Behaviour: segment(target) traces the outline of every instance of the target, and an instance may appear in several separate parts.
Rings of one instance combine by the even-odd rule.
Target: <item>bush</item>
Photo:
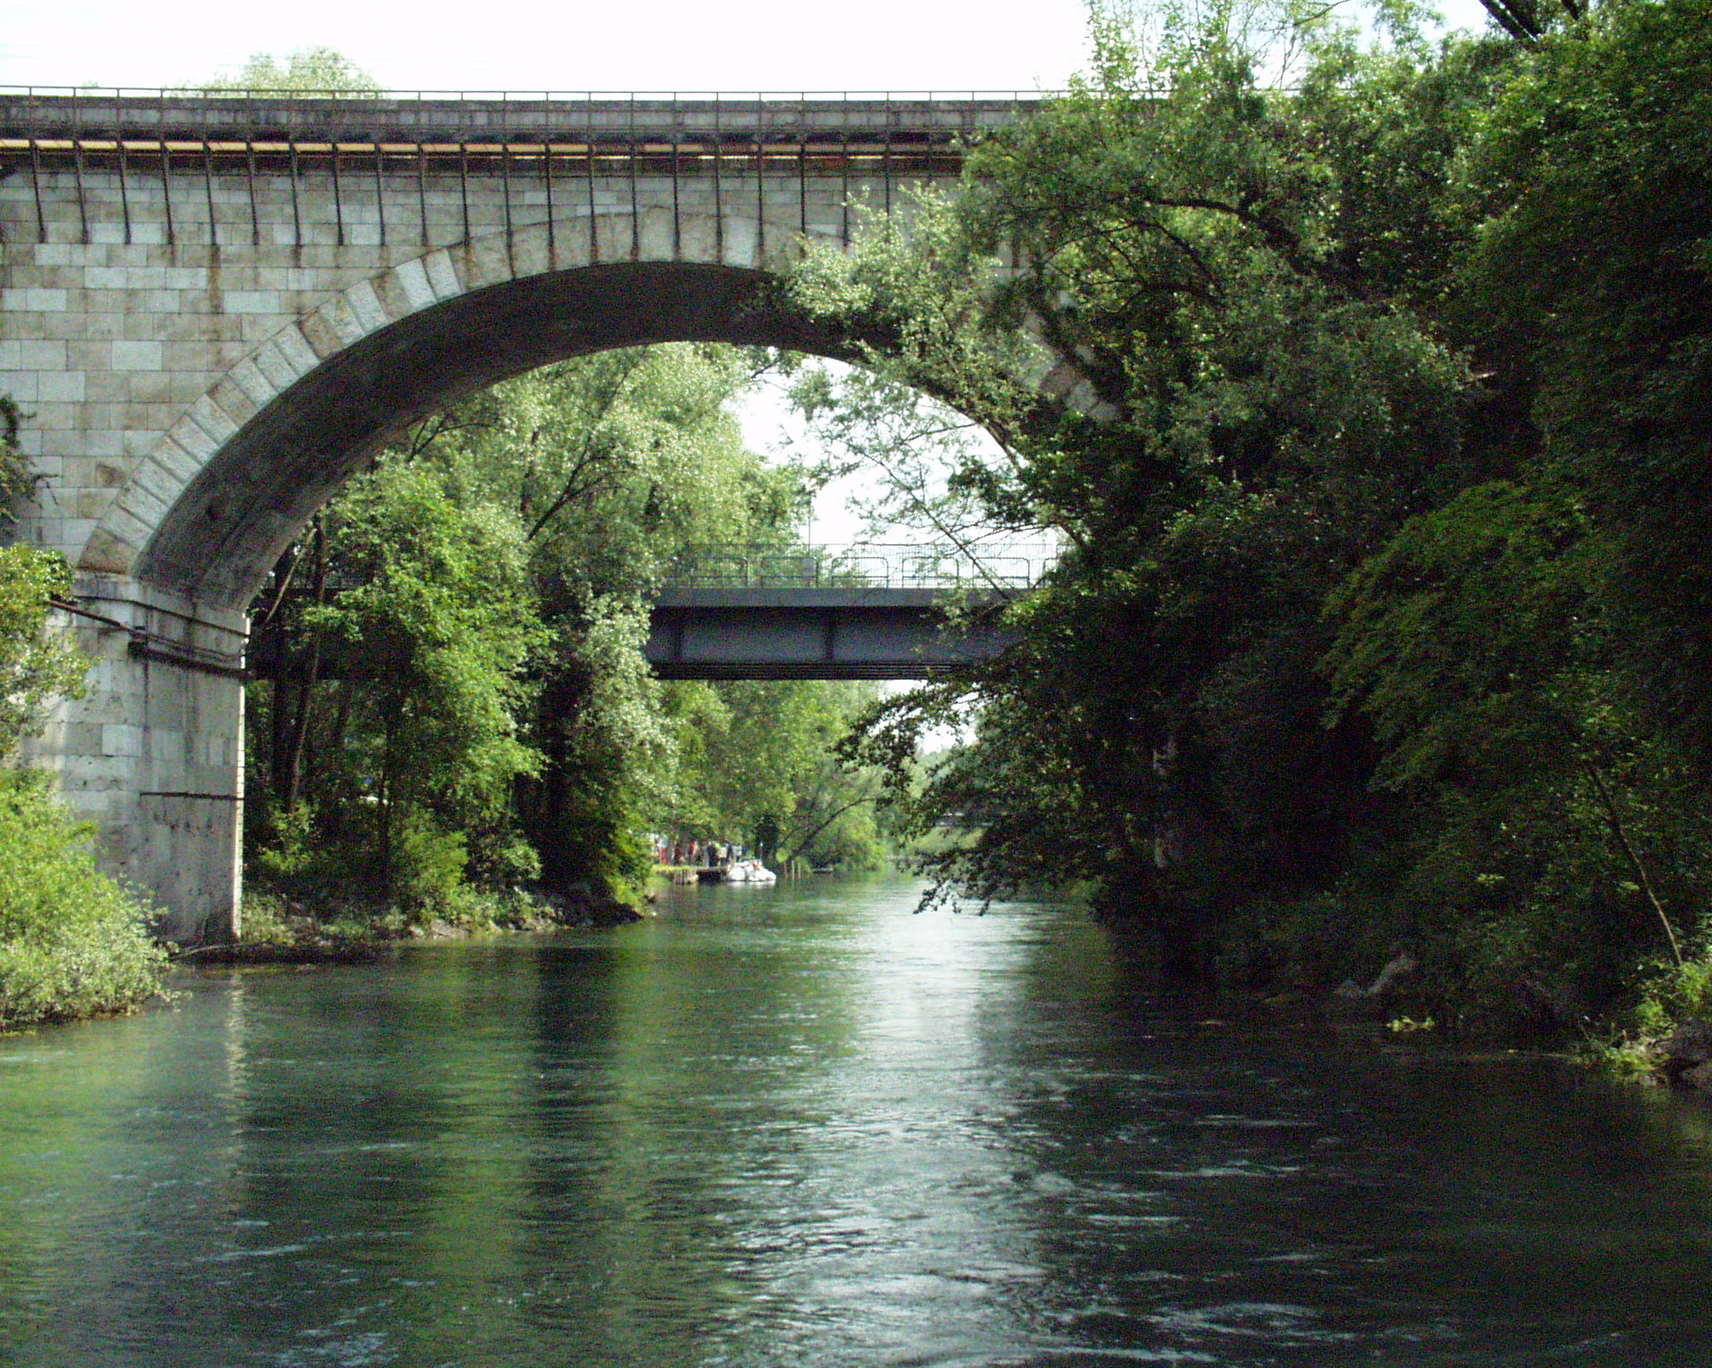
[[[0,770],[0,1028],[124,1010],[157,993],[166,953],[150,940],[145,907],[97,869],[87,847],[88,831],[76,824],[50,795],[41,776]]]
[[[395,836],[393,882],[399,905],[410,915],[442,916],[454,912],[459,893],[463,888],[468,859],[465,833],[446,829],[421,810],[407,811]]]

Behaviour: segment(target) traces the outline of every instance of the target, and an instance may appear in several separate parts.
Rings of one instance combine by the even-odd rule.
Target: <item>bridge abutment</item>
[[[232,610],[213,610],[131,579],[85,578],[78,583],[76,609],[56,613],[58,629],[70,632],[92,663],[81,698],[61,700],[42,735],[28,743],[27,758],[57,775],[63,799],[77,817],[94,825],[100,864],[146,894],[155,905],[160,933],[178,942],[235,939],[240,927],[242,809],[244,798],[242,739],[244,697],[241,667],[246,615]]]

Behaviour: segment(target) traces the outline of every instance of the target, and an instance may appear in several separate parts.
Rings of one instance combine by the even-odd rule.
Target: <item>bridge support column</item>
[[[243,612],[208,609],[182,597],[129,580],[87,579],[77,584],[76,609],[58,616],[92,662],[83,698],[63,702],[43,735],[30,744],[28,759],[57,773],[62,796],[76,815],[96,826],[99,858],[105,870],[136,886],[156,904],[161,935],[180,941],[235,939],[240,923],[244,695],[241,668],[246,623]]]

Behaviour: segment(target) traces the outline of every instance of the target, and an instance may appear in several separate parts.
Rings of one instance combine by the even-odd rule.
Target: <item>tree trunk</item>
[[[289,719],[294,712],[291,685],[281,662],[281,669],[273,681],[271,717],[271,732],[268,760],[268,786],[275,798],[283,802],[285,795],[285,757],[289,749],[290,735]]]
[[[301,692],[278,788],[283,807],[289,812],[298,803],[305,750],[312,718],[313,698],[320,671],[322,651],[322,632],[318,629],[313,637]],[[323,526],[317,515],[313,536],[314,582],[314,601],[318,606],[325,602],[328,573]]]

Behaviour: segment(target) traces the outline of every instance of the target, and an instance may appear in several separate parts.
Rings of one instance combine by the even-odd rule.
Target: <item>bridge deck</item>
[[[112,137],[248,140],[315,136],[318,132],[378,130],[414,143],[494,140],[545,133],[578,135],[591,131],[617,142],[709,133],[739,139],[775,133],[835,140],[839,137],[953,137],[1002,126],[1041,105],[1041,94],[1013,92],[956,94],[819,92],[572,94],[513,92],[468,95],[448,93],[307,94],[200,92],[165,90],[0,88],[0,126],[10,137],[31,134],[39,138]]]

